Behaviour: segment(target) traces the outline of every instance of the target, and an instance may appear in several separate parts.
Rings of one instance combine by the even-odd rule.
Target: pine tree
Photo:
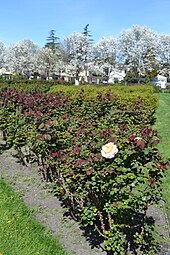
[[[46,40],[48,41],[45,45],[45,47],[52,49],[54,52],[58,47],[59,49],[59,41],[58,43],[59,38],[56,36],[55,35],[55,30],[51,30],[49,35]]]
[[[91,37],[92,35],[89,33],[92,31],[88,30],[89,24],[88,24],[84,27],[84,31],[85,32],[81,33],[87,37]],[[90,38],[88,39],[89,43],[92,43],[94,40]]]

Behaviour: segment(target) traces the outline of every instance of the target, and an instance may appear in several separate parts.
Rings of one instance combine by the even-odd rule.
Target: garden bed
[[[157,105],[156,97],[146,88],[140,92],[134,91],[135,87],[129,88],[123,96],[115,92],[115,88],[108,87],[99,92],[99,87],[84,87],[79,90],[72,89],[73,95],[70,88],[65,91],[54,91],[47,94],[35,91],[31,93],[13,89],[6,89],[1,92],[1,120],[0,127],[3,133],[3,138],[8,146],[16,148],[18,158],[26,165],[36,163],[46,182],[50,182],[54,192],[68,208],[70,213],[85,229],[89,229],[92,234],[98,238],[110,254],[135,254],[139,255],[146,254],[155,254],[158,250],[154,232],[154,221],[147,214],[150,207],[159,203],[162,196],[161,191],[162,180],[168,164],[162,157],[156,145],[160,142],[160,137],[157,131],[150,127],[154,119],[153,115]]]

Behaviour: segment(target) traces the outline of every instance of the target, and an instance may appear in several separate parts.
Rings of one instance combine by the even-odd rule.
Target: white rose
[[[103,157],[111,159],[112,158],[117,154],[118,150],[117,146],[112,142],[110,142],[102,146],[101,154]]]

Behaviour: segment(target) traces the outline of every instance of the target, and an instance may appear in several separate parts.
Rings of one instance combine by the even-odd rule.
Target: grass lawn
[[[156,119],[155,126],[154,124],[154,129],[157,129],[162,138],[162,140],[159,146],[160,151],[161,151],[166,159],[169,158],[170,160],[170,93],[160,93],[159,96],[159,106],[157,110],[155,115]],[[170,220],[170,166],[169,168],[166,175],[166,176],[164,180],[163,187],[163,194],[166,201],[166,205],[168,214],[169,222]]]
[[[67,255],[71,254],[64,251],[64,250],[59,243],[52,234],[43,227],[33,216],[29,210],[26,206],[20,199],[16,193],[2,180],[0,180],[0,255]]]

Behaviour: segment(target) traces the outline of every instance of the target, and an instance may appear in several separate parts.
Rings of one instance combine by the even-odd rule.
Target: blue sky
[[[132,27],[132,25],[137,24],[142,26],[145,25],[152,29],[159,34],[166,34],[170,35],[170,0],[2,0],[0,7],[1,11],[0,18],[0,41],[7,45],[13,44],[26,39],[30,39],[41,47],[46,43],[46,39],[51,29],[56,30],[56,35],[62,40],[65,36],[69,36],[72,32],[83,32],[83,29],[88,23],[94,42],[96,42],[103,36],[112,36],[117,37],[124,30]]]

